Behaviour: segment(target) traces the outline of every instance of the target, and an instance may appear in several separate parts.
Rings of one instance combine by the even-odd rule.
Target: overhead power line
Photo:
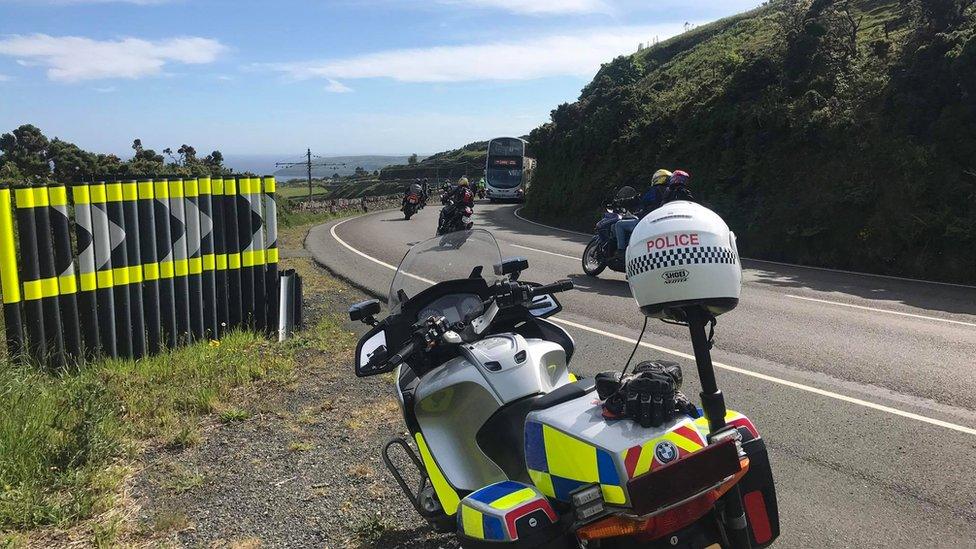
[[[311,202],[313,193],[312,186],[312,167],[332,168],[345,167],[346,163],[322,162],[313,163],[312,158],[313,156],[309,147],[305,155],[305,160],[300,162],[277,162],[275,167],[293,167],[304,166],[306,167],[308,190],[308,198]],[[323,158],[317,155],[316,158]]]

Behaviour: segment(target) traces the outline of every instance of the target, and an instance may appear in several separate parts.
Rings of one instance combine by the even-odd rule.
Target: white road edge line
[[[889,310],[885,309],[863,306],[801,296],[790,294],[784,294],[790,298],[804,300],[871,311],[927,320],[943,322],[966,326],[976,327],[976,323],[955,320]],[[579,260],[579,258],[563,254],[517,244],[508,243],[513,247],[573,260]]]
[[[864,310],[908,317],[936,321],[949,323],[967,326],[976,327],[976,323],[954,320],[903,312],[851,304],[840,302],[801,296],[786,293],[786,297],[802,300],[832,305]]]
[[[546,254],[569,259],[572,260],[582,260],[579,258],[554,252],[539,249],[521,245],[517,244],[509,243],[512,247],[528,250]]]
[[[525,207],[521,207],[513,211],[513,215],[519,219],[525,222],[542,227],[567,233],[579,235],[588,237],[592,237],[592,234],[584,233],[577,231],[569,230],[557,227],[544,224],[534,221],[528,219],[518,214]]]
[[[933,281],[903,277],[829,268],[795,264],[791,263],[757,259],[742,257],[748,261],[806,269],[846,274],[910,282],[945,286],[972,289],[976,289],[976,286],[963,284]],[[513,211],[513,215],[517,218],[525,222],[550,229],[577,235],[592,237],[592,234],[584,233],[548,225],[527,219],[518,213],[525,207],[523,206]]]
[[[967,434],[976,436],[976,429],[932,418],[829,391],[715,361],[713,361],[714,367],[747,376],[856,405]],[[568,326],[634,345],[636,340],[552,316],[549,320]],[[333,225],[330,230],[331,235],[343,246],[354,253],[375,263],[395,271],[397,267],[368,255],[354,248],[336,235],[336,228],[343,224],[357,218],[349,218]],[[689,354],[648,343],[640,342],[641,346],[685,359],[694,360],[694,356]],[[410,274],[414,278],[433,285],[433,282]]]

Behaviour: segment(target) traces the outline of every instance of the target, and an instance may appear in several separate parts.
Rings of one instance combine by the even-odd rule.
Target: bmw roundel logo
[[[660,463],[665,464],[669,463],[677,459],[679,453],[677,448],[671,441],[664,440],[655,445],[654,452],[656,458]]]

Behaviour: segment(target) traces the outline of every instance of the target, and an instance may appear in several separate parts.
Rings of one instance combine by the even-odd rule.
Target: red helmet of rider
[[[668,183],[670,185],[688,185],[691,177],[688,173],[682,170],[676,170],[672,175]]]

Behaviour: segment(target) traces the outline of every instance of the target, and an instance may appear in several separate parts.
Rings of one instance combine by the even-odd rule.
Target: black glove
[[[643,427],[658,427],[673,416],[675,409],[675,390],[672,378],[668,375],[656,372],[641,372],[628,382],[625,388],[625,414],[636,421]]]

